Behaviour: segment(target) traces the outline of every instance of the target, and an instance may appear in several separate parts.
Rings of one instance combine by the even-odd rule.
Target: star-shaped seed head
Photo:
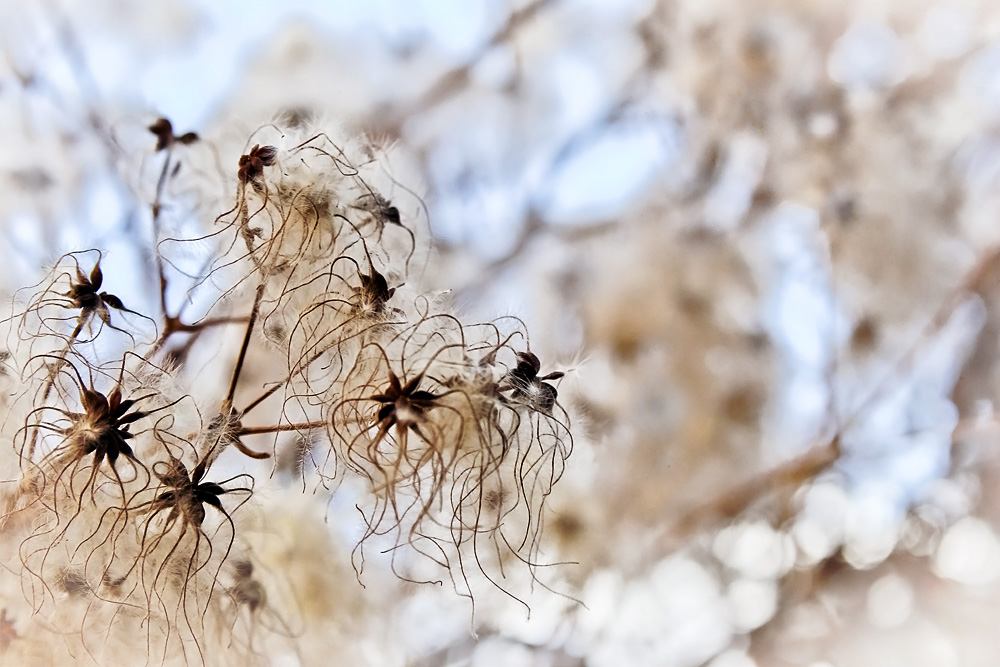
[[[261,146],[257,144],[246,154],[240,157],[239,161],[238,178],[244,184],[249,183],[259,190],[262,182],[264,167],[274,165],[277,154],[277,148],[273,146]]]

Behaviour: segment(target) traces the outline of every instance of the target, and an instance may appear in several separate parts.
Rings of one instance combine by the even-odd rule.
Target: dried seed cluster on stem
[[[19,481],[4,487],[3,529],[19,535],[16,557],[31,618],[70,614],[61,602],[68,596],[77,606],[75,640],[99,663],[113,634],[120,642],[144,643],[151,660],[213,663],[216,643],[251,647],[240,609],[259,615],[268,606],[266,588],[251,577],[255,551],[241,529],[240,509],[251,500],[261,458],[332,499],[348,480],[363,492],[358,504],[364,528],[352,561],[360,580],[369,544],[392,554],[388,565],[402,580],[448,582],[471,601],[484,584],[520,600],[507,576],[519,567],[535,582],[545,502],[573,450],[569,416],[558,401],[558,371],[545,374],[519,319],[466,324],[442,298],[420,292],[418,266],[428,261],[428,232],[368,183],[379,167],[368,147],[340,147],[324,133],[293,140],[293,132],[267,126],[233,168],[234,202],[195,238],[171,235],[170,186],[185,164],[185,152],[202,140],[192,132],[177,138],[164,118],[150,126],[152,158],[163,161],[151,210],[161,313],[147,316],[124,305],[102,271],[103,254],[95,249],[66,254],[44,282],[19,293],[5,340],[22,385],[7,419],[17,430],[8,456]],[[170,307],[170,289],[185,291],[187,304],[208,302],[198,319]],[[201,347],[208,351],[209,369],[189,367]],[[253,471],[230,474],[240,459]],[[196,271],[187,270],[191,257],[202,257]],[[207,370],[225,382],[205,382]]]

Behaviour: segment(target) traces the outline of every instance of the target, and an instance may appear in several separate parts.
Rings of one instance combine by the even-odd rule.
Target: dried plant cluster
[[[11,616],[31,625],[31,641],[10,642],[9,650],[34,660],[87,659],[103,665],[117,656],[148,655],[148,663],[244,663],[267,634],[295,634],[256,576],[253,540],[244,539],[245,514],[254,512],[255,476],[296,476],[304,493],[333,499],[346,486],[360,489],[357,515],[337,518],[362,526],[351,560],[360,580],[368,549],[391,554],[387,565],[403,581],[447,583],[468,599],[491,587],[519,600],[514,579],[536,580],[545,504],[573,449],[569,416],[558,400],[555,381],[562,377],[532,354],[525,326],[513,316],[479,324],[462,322],[443,295],[423,293],[415,283],[428,256],[428,233],[370,184],[380,177],[378,151],[361,143],[340,147],[328,135],[271,126],[259,131],[230,174],[235,203],[193,235],[183,233],[193,222],[182,218],[184,181],[202,141],[193,132],[176,137],[168,120],[151,125],[149,160],[159,166],[150,212],[162,312],[144,314],[125,305],[102,272],[103,252],[87,249],[62,256],[41,284],[19,290],[5,319],[3,460],[10,479],[2,488],[3,561],[21,584],[23,601],[3,591]],[[172,292],[184,293],[184,308],[172,309]]]

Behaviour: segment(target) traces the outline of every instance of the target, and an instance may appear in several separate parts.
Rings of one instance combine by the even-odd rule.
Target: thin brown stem
[[[255,323],[259,312],[260,304],[263,295],[264,285],[262,282],[257,288],[253,306],[249,318],[244,338],[234,371],[229,390],[226,398],[224,402],[224,406],[231,406],[239,378],[249,345]]]
[[[268,389],[249,404],[239,413],[243,416],[259,405],[272,395],[282,386],[288,381],[288,377],[286,379],[274,385]]]
[[[207,319],[191,324],[187,324],[181,321],[179,316],[166,316],[164,330],[152,347],[147,356],[151,357],[161,350],[171,336],[176,333],[187,333],[200,334],[203,330],[211,327],[229,324],[247,323],[248,317],[220,317]]]
[[[166,277],[162,258],[158,250],[160,233],[160,216],[162,209],[162,199],[171,165],[172,147],[168,146],[166,150],[166,156],[157,183],[154,200],[151,205],[152,213],[153,241],[155,250],[154,258],[159,284],[159,301],[164,323],[163,332],[152,346],[150,357],[161,350],[171,336],[176,333],[195,333],[209,327],[225,324],[247,322],[246,317],[223,317],[211,318],[192,324],[187,324],[181,321],[182,308],[175,316],[170,314],[167,307],[166,293],[168,282]]]
[[[231,443],[239,451],[250,458],[260,460],[269,458],[270,454],[266,452],[259,452],[249,449],[238,439],[234,438]]]
[[[307,368],[326,353],[329,348],[322,348],[304,361],[297,364],[292,373],[266,390],[243,409],[239,413],[241,417],[245,415],[265,401],[290,380],[296,371]]]
[[[668,532],[667,541],[682,540],[720,521],[738,516],[752,504],[781,489],[794,488],[815,477],[838,460],[840,453],[840,439],[839,435],[826,442],[813,447],[800,456],[763,472],[741,484],[683,513]]]
[[[154,200],[151,206],[152,214],[154,257],[159,283],[161,313],[167,320],[171,319],[167,312],[166,297],[167,281],[165,275],[162,258],[158,250],[159,242],[160,215],[162,208],[162,199],[171,160],[172,152],[169,146],[166,151],[163,167],[158,179]]]
[[[190,333],[197,332],[209,327],[229,324],[244,323],[248,323],[248,317],[237,317],[219,317],[206,319],[193,324],[188,324],[181,322],[177,317],[172,331]]]
[[[325,421],[314,421],[291,424],[280,424],[268,426],[246,427],[241,427],[236,430],[234,434],[236,436],[263,434],[291,431],[305,431],[325,427]]]
[[[85,318],[83,313],[81,313],[77,323],[67,342],[66,346],[60,356],[63,363],[66,363],[66,358],[77,338],[81,332],[85,322]],[[43,390],[42,403],[44,404],[50,394],[59,371],[58,365],[51,369],[49,377]],[[28,446],[27,457],[29,461],[32,459],[36,444],[38,434],[36,429]]]

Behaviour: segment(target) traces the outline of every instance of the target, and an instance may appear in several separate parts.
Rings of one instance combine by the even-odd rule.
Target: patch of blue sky
[[[418,10],[422,32],[431,39],[437,48],[457,61],[468,61],[481,49],[507,15],[506,3],[492,2],[455,2],[451,0],[419,0],[413,4]]]
[[[892,391],[881,392],[882,375],[854,399],[872,404],[860,414],[844,434],[842,444],[846,454],[838,466],[854,484],[876,481],[894,485],[906,503],[917,501],[924,496],[933,482],[946,474],[949,468],[952,434],[958,422],[958,412],[950,397],[963,361],[983,323],[982,305],[973,299],[959,307],[934,341],[924,347],[912,366],[891,369],[902,374],[900,380],[892,382]]]
[[[514,182],[498,180],[477,183],[475,187],[463,190],[435,202],[431,212],[431,222],[435,235],[443,240],[454,243],[467,243],[482,257],[499,257],[508,252],[515,242],[515,232],[523,222],[527,204],[522,189]]]
[[[142,94],[149,105],[172,119],[180,127],[202,125],[229,95],[248,59],[258,52],[262,43],[290,21],[304,20],[317,29],[341,38],[361,42],[379,38],[393,47],[428,41],[442,54],[459,62],[473,56],[504,17],[503,5],[498,3],[448,3],[441,0],[423,0],[413,3],[378,0],[363,3],[343,1],[317,3],[311,0],[289,0],[279,4],[263,0],[240,2],[233,0],[199,0],[193,4],[200,16],[198,33],[183,50],[154,62],[142,72],[139,78]]]
[[[542,83],[551,95],[552,108],[546,111],[552,114],[550,120],[555,136],[567,135],[593,122],[605,113],[611,101],[607,82],[597,67],[581,54],[567,53],[555,53],[548,58],[538,73],[543,79]]]
[[[963,68],[960,79],[963,90],[967,95],[978,103],[983,111],[993,116],[1000,115],[1000,42],[994,42],[980,52],[967,63]]]
[[[842,325],[843,315],[835,301],[828,273],[826,252],[818,230],[819,220],[817,212],[805,206],[787,203],[780,206],[771,219],[770,240],[775,273],[770,296],[766,305],[765,320],[772,337],[792,367],[821,374],[827,366],[838,334],[846,328]]]
[[[582,145],[558,166],[544,185],[544,191],[535,194],[544,218],[558,224],[586,223],[617,216],[645,193],[656,179],[679,155],[678,129],[661,121],[633,121],[613,125]]]

